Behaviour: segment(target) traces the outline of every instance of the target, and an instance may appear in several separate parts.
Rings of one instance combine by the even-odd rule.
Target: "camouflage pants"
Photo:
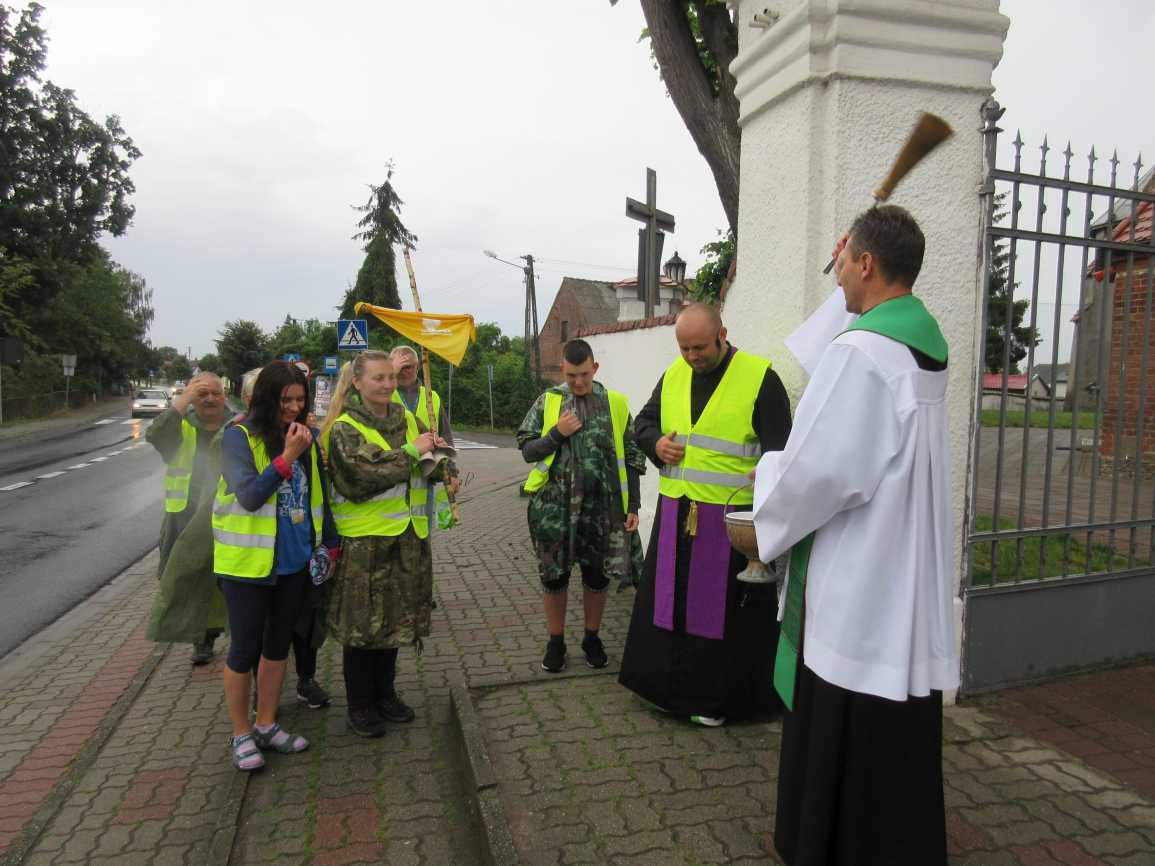
[[[634,583],[641,569],[641,547],[635,532],[627,538],[620,502],[605,494],[584,495],[576,512],[562,485],[550,483],[530,497],[527,513],[530,535],[539,563],[539,577],[545,593],[565,593],[574,564],[580,566],[584,588],[590,591],[605,592],[611,578]]]

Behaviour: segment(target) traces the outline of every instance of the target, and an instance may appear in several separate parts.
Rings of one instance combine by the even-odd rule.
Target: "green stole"
[[[882,335],[908,346],[941,363],[947,361],[948,347],[937,322],[919,299],[909,293],[876,305],[848,327],[847,331],[868,331]],[[804,618],[806,573],[816,530],[795,544],[790,551],[787,592],[775,662],[773,678],[774,685],[787,708],[793,710]]]

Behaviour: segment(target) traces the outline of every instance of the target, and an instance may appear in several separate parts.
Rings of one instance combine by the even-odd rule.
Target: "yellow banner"
[[[446,314],[404,311],[358,302],[355,307],[356,314],[370,313],[408,339],[426,348],[456,366],[460,363],[470,343],[477,339],[475,323],[471,314]]]

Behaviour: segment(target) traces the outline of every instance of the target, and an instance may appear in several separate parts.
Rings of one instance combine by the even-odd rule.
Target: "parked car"
[[[132,405],[132,418],[158,415],[170,406],[170,399],[167,393],[161,389],[144,389],[136,391]]]

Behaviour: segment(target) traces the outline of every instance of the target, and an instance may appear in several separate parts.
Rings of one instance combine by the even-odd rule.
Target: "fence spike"
[[[1064,180],[1069,180],[1070,174],[1070,166],[1071,160],[1074,155],[1071,146],[1069,139],[1063,153],[1065,157],[1064,176]]]

